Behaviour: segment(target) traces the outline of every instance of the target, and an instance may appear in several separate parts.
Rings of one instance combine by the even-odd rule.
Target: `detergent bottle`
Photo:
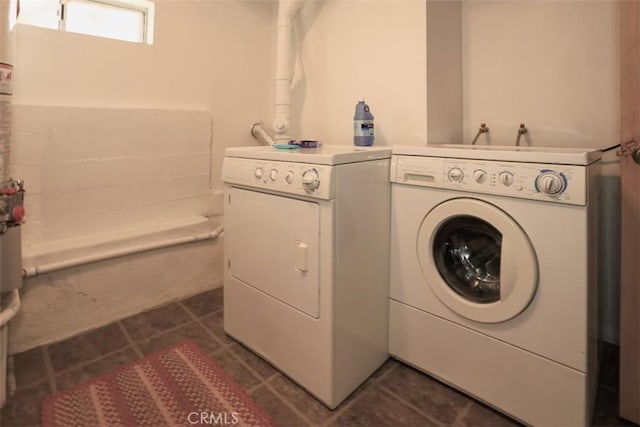
[[[356,104],[354,119],[354,145],[359,146],[369,146],[373,145],[374,139],[374,117],[364,99],[362,99]]]

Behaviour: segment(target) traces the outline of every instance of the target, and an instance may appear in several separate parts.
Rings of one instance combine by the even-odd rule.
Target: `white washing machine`
[[[598,264],[597,253],[598,207],[596,191],[600,152],[574,149],[444,145],[421,147],[394,147],[391,164],[392,198],[390,290],[390,354],[414,366],[527,424],[546,426],[588,426],[595,397],[597,377],[597,290]]]
[[[263,357],[329,407],[333,409],[378,368],[388,357],[388,275],[390,203],[389,163],[391,149],[325,146],[313,149],[280,150],[270,147],[227,148],[223,165],[226,199],[224,217],[225,229],[224,326],[226,332]]]

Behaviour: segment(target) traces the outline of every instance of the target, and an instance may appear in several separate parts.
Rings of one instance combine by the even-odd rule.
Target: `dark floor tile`
[[[133,348],[129,347],[105,357],[87,364],[64,372],[55,376],[56,385],[59,392],[80,384],[84,382],[106,373],[114,369],[125,365],[139,359]]]
[[[444,424],[450,425],[458,415],[469,403],[471,399],[459,392],[408,366],[400,365],[389,374],[382,378],[379,383],[405,401],[410,403],[424,413]]]
[[[290,427],[295,426],[304,426],[309,424],[297,414],[285,403],[272,392],[268,389],[266,385],[262,385],[250,393],[250,395],[259,406],[269,415],[276,426]]]
[[[185,310],[177,303],[167,305],[123,319],[121,322],[133,340],[136,341],[149,338],[155,335],[185,323],[191,321],[191,318]]]
[[[523,425],[511,419],[479,402],[473,402],[465,415],[462,419],[459,424],[460,427],[484,427],[488,426],[495,427],[506,427],[519,426]]]
[[[13,362],[16,385],[16,389],[21,389],[28,385],[48,379],[43,350],[41,346],[36,348],[13,356]]]
[[[139,341],[136,344],[145,355],[147,355],[166,347],[184,340],[189,340],[193,341],[203,350],[207,353],[213,352],[222,346],[221,344],[207,332],[204,328],[194,321],[157,335],[147,340]]]
[[[276,374],[278,371],[263,359],[242,345],[237,342],[233,342],[229,347],[230,350],[242,360],[262,378],[267,379]]]
[[[427,418],[396,397],[386,392],[379,386],[371,387],[355,400],[352,405],[346,408],[331,425],[336,426],[375,426],[379,427],[392,426],[437,426],[439,424]]]
[[[396,367],[400,365],[400,362],[392,358],[389,358],[374,372],[371,378],[375,380],[380,378],[387,374],[389,372],[393,371]]]
[[[231,344],[235,342],[232,338],[225,333],[224,328],[223,311],[219,309],[219,311],[203,317],[199,319],[202,324],[210,331],[216,336],[216,338],[225,345]]]
[[[212,360],[216,363],[240,385],[246,390],[253,388],[261,382],[261,380],[249,370],[246,367],[239,359],[230,352],[224,349],[219,350],[209,354]]]
[[[18,390],[15,395],[8,399],[5,405],[0,411],[0,425],[3,427],[32,427],[39,426],[41,421],[41,402],[52,392],[48,381]]]
[[[191,313],[197,317],[201,317],[219,310],[223,308],[223,288],[220,287],[215,289],[201,293],[181,301]]]
[[[606,387],[599,387],[596,404],[592,421],[592,426],[605,427],[630,426],[636,426],[638,425],[619,417],[618,412],[619,399],[617,393],[610,390]]]
[[[111,352],[121,349],[129,345],[129,342],[117,323],[114,323],[94,330],[48,346],[48,350],[53,368],[55,372],[59,372],[100,357]]]
[[[302,414],[309,420],[314,423],[319,424],[325,422],[334,415],[334,411],[331,410],[297,384],[280,374],[278,374],[269,381],[270,386],[275,389],[281,397],[291,404]]]

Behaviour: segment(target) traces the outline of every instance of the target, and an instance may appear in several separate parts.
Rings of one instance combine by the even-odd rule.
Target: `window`
[[[20,8],[19,23],[41,27],[133,42],[153,44],[154,2],[147,0],[20,0]]]

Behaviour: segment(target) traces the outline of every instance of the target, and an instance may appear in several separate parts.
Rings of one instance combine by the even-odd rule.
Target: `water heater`
[[[0,0],[0,292],[6,292],[18,288],[22,285],[21,250],[21,225],[24,215],[24,186],[21,180],[12,178],[10,172],[12,139],[13,135],[12,105],[14,73],[14,28],[19,10],[19,0]]]

